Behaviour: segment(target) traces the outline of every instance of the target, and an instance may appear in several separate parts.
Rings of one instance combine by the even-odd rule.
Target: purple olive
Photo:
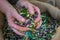
[[[29,18],[26,22],[26,26],[27,25],[31,23],[31,20]]]

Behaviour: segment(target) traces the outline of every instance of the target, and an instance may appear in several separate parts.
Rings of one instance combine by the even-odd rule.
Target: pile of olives
[[[25,32],[26,36],[25,37],[24,36],[25,40],[50,40],[54,34],[57,27],[58,27],[57,22],[55,24],[53,23],[54,21],[50,24],[49,25],[51,18],[50,17],[46,17],[48,16],[43,14],[44,13],[41,13],[42,17],[41,15],[43,22],[43,23],[39,30],[34,29],[36,28],[36,24],[34,23],[34,19],[37,18],[37,14],[38,15],[35,11],[35,13],[32,17],[29,13],[28,10],[24,7],[20,10],[19,11],[21,12],[19,12],[21,16],[25,17],[26,19],[30,19],[25,23],[23,23],[23,25],[26,24],[25,25],[30,24],[32,24],[28,27],[33,30],[29,30]],[[35,32],[34,33],[34,31],[35,31]]]
[[[24,34],[27,34],[24,36],[23,37],[18,36],[17,38],[22,38],[22,39],[20,39],[20,40],[51,40],[51,38],[53,38],[54,37],[54,34],[56,32],[56,30],[59,24],[59,22],[56,19],[54,19],[50,15],[47,15],[48,14],[48,12],[42,12],[41,15],[43,21],[43,23],[42,23],[41,27],[38,30],[36,30],[36,24],[34,23],[34,21],[36,19],[38,14],[35,12],[35,14],[32,17],[28,11],[25,7],[22,7],[22,9],[21,10],[17,9],[18,13],[26,19],[27,21],[23,23],[20,23],[19,21],[15,20],[15,22],[18,25],[22,26],[22,27],[29,27],[31,30],[28,30],[29,31],[23,32]],[[11,35],[13,34],[13,36],[12,37],[14,36],[14,38],[12,38],[12,40],[19,40],[19,39],[13,39],[16,38],[16,34],[15,33],[12,33],[12,31],[11,32],[7,32],[5,31],[5,40],[6,38],[11,38],[11,37],[9,37]],[[30,24],[29,26],[26,25]],[[8,33],[11,33],[10,35]],[[6,37],[6,34],[8,37]],[[8,27],[8,26],[5,26]],[[7,25],[7,24],[6,24]],[[7,30],[7,29],[6,29]]]

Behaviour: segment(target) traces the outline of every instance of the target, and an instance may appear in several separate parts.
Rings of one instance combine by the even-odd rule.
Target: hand
[[[14,30],[15,34],[16,33],[19,35],[24,35],[19,32],[19,34],[18,31],[15,31],[16,30],[24,31],[31,30],[29,28],[23,27],[20,26],[14,23],[15,18],[16,19],[20,22],[24,22],[26,20],[21,16],[19,15],[15,9],[10,9],[12,10],[6,13],[6,14],[9,26]]]
[[[26,27],[22,27],[16,24],[15,24],[14,20],[17,19],[19,22],[24,22],[26,20],[21,16],[17,13],[17,11],[15,10],[13,6],[10,5],[7,1],[4,0],[4,1],[2,0],[0,1],[0,11],[3,12],[6,15],[9,26],[12,28],[13,31],[14,31],[16,34],[21,35],[23,36],[24,34],[20,33],[18,30],[21,30],[21,31],[31,30],[29,28],[26,28]],[[34,14],[34,11],[37,11],[38,14],[40,14],[40,11],[39,8],[29,3],[29,2],[26,1],[25,2],[23,0],[21,4],[21,7],[23,4],[29,11],[33,15]],[[40,20],[40,15],[38,15],[38,18],[36,18],[35,22],[36,22]],[[43,22],[41,21],[41,23]],[[28,4],[26,5],[26,4]],[[24,2],[24,3],[23,2]],[[37,20],[38,19],[38,20]]]
[[[27,1],[22,1],[24,0],[21,1],[19,0],[17,4],[18,8],[23,7],[23,6],[28,9],[31,15],[33,15],[36,11],[38,13],[38,17],[35,19],[35,23],[37,23],[37,27],[36,28],[36,29],[40,28],[41,24],[42,24],[42,20],[40,12],[40,9],[34,5]],[[40,22],[38,23],[36,22]]]
[[[25,35],[19,32],[18,31],[24,31],[31,30],[29,28],[18,26],[20,25],[15,24],[14,20],[16,19],[20,22],[25,22],[25,19],[21,16],[20,16],[14,7],[6,1],[4,0],[5,1],[1,0],[0,3],[0,11],[4,13],[5,14],[7,18],[8,24],[16,34],[21,35]],[[17,31],[16,31],[16,30],[17,30]]]

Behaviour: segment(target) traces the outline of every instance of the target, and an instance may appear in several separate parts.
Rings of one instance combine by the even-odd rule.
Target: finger
[[[41,18],[40,9],[38,7],[34,6],[35,11],[38,13],[38,17],[35,19],[35,22],[39,22],[37,25],[36,29],[39,29],[42,24],[42,18]],[[40,22],[39,21],[40,21]]]
[[[41,20],[38,24],[37,22],[37,26],[36,29],[39,29],[42,24],[42,22]]]
[[[29,12],[32,16],[34,14],[34,10],[32,4],[28,2],[26,2],[21,5],[18,6],[19,9],[23,4],[23,6],[28,9]]]
[[[10,23],[12,28],[14,28],[20,31],[26,31],[31,29],[24,27],[22,27],[20,26],[13,23],[13,22],[11,23]]]
[[[31,30],[29,28],[23,27],[20,26],[14,23],[13,20],[10,20],[9,23],[10,26],[18,30],[24,31]]]
[[[14,23],[14,18],[11,17],[7,15],[7,18],[9,26],[18,30],[24,31],[31,30],[29,28],[23,27],[20,26]],[[9,17],[9,18],[8,19],[8,17]]]
[[[12,28],[13,31],[18,35],[24,36],[24,34],[19,32],[20,31],[15,30],[17,29]]]
[[[34,10],[32,4],[28,5],[28,10],[31,15],[35,14],[34,13]]]
[[[13,17],[15,18],[20,22],[25,22],[25,19],[17,13],[13,13]]]
[[[35,11],[38,15],[36,19],[35,18],[35,23],[39,21],[41,18],[40,9],[38,7],[34,6],[33,6]]]

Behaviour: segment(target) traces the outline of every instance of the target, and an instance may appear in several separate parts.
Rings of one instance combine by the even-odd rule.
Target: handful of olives
[[[36,23],[34,21],[37,17],[38,15],[35,11],[35,14],[31,16],[31,15],[25,7],[21,7],[23,8],[20,10],[17,8],[18,13],[27,20],[24,22],[19,22],[16,20],[15,19],[15,23],[23,27],[28,27],[32,30],[30,31],[36,31]]]

